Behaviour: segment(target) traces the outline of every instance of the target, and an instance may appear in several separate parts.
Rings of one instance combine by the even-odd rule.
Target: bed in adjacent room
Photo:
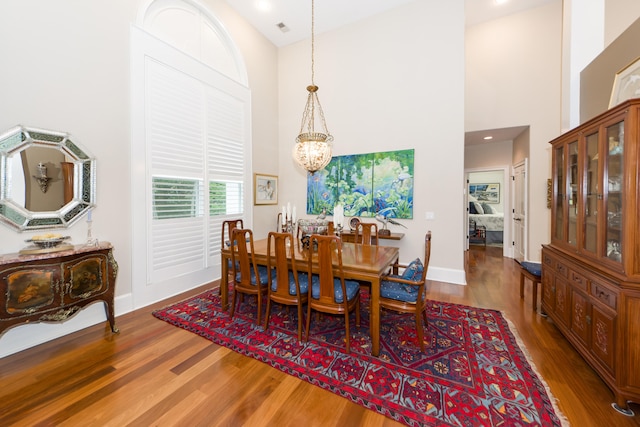
[[[469,204],[469,220],[475,222],[476,227],[483,226],[486,230],[486,244],[503,244],[504,220],[504,213],[495,211],[497,210],[490,204],[482,202],[470,201]]]

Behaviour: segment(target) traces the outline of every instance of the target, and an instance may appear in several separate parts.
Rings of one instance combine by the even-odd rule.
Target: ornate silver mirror
[[[16,126],[0,136],[0,221],[21,231],[69,227],[95,204],[95,159],[66,133]]]

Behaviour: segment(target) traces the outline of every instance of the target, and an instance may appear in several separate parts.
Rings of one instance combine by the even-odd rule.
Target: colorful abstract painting
[[[374,217],[377,213],[382,211],[386,217],[409,219],[413,218],[414,160],[414,149],[396,151],[340,156],[334,157],[324,170],[308,175],[307,192],[307,215],[319,215],[324,209],[329,216],[333,213],[333,207],[338,203],[344,205],[344,215],[348,217]]]

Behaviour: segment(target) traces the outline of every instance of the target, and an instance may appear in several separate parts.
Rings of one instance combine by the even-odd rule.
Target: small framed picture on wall
[[[254,205],[269,205],[278,203],[278,177],[274,175],[268,175],[256,173],[254,175]]]

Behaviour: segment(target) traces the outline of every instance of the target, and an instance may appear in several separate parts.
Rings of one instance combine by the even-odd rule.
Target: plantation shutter
[[[222,221],[229,219],[242,218],[244,211],[244,184],[246,157],[245,142],[246,137],[245,132],[246,127],[244,105],[242,101],[220,91],[212,88],[207,92],[207,101],[208,125],[207,132],[208,170],[210,194],[210,237],[209,254],[213,262],[219,262]]]
[[[151,261],[152,281],[176,276],[200,269],[205,268],[204,195],[205,146],[204,142],[204,97],[202,83],[187,75],[154,61],[148,61],[148,122],[147,137],[150,144],[152,187]]]
[[[207,85],[195,78],[155,61],[148,61],[148,120],[147,139],[150,144],[152,211],[150,258],[151,282],[163,280],[206,268],[220,263],[221,230],[223,221],[230,218],[244,218],[245,186],[247,171],[246,136],[248,104],[245,100]]]

